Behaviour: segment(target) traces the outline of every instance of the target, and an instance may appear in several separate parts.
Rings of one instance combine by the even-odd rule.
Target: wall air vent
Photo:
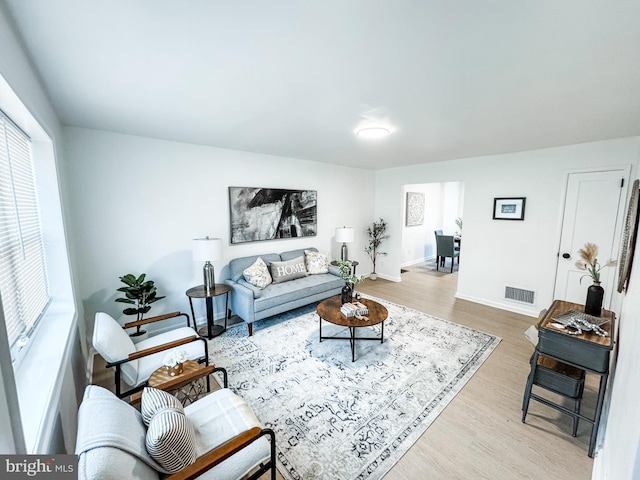
[[[535,292],[533,291],[515,287],[509,286],[505,286],[505,299],[511,300],[532,305],[536,304],[535,303]]]

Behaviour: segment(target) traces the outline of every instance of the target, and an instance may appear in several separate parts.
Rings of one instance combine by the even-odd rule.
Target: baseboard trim
[[[378,273],[378,278],[379,278],[387,280],[394,282],[401,282],[401,277],[396,277]],[[367,279],[369,276],[370,275],[366,275]]]
[[[457,292],[455,295],[455,298],[465,300],[484,305],[508,311],[515,313],[537,318],[540,311],[534,307],[521,307],[516,305],[506,304],[498,302],[489,301],[476,297],[461,294]]]
[[[435,256],[430,256],[432,257],[423,257],[419,259],[412,260],[401,264],[401,267],[406,267],[416,265],[422,263],[435,261]]]

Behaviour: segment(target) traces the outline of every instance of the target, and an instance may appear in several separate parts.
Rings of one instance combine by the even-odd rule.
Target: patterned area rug
[[[500,342],[499,338],[404,307],[376,299],[387,307],[389,314],[384,330],[384,343],[364,340],[356,343],[356,361],[352,363],[349,340],[319,340],[319,321],[315,311],[316,303],[254,324],[254,335],[248,338],[246,324],[230,327],[224,334],[209,341],[211,362],[228,369],[230,387],[250,404],[261,422],[275,431],[278,454],[278,468],[286,480],[343,479],[380,479],[412,445],[460,390]],[[346,329],[323,321],[323,336],[346,334]],[[361,337],[380,333],[379,327],[359,328]]]

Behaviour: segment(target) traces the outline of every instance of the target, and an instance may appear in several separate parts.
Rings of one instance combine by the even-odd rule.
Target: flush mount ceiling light
[[[356,133],[358,137],[373,139],[383,138],[389,136],[390,132],[387,128],[379,127],[370,127],[368,128],[364,128],[357,131]]]

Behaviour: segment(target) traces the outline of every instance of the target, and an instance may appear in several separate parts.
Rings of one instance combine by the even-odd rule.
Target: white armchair
[[[101,386],[88,385],[78,413],[78,431],[76,445],[79,480],[137,479],[152,480],[166,479],[177,480],[198,478],[214,480],[237,480],[242,478],[257,479],[270,470],[272,480],[276,479],[275,438],[272,430],[263,428],[248,405],[229,389],[222,388],[183,408],[176,399],[165,392],[151,388],[144,388],[140,412]]]
[[[121,398],[142,389],[153,372],[162,365],[164,357],[169,350],[185,350],[188,359],[204,362],[208,365],[208,348],[206,340],[198,335],[196,331],[189,326],[176,328],[172,330],[149,338],[135,344],[119,323],[106,313],[98,312],[95,317],[93,337],[93,345],[96,350],[105,360],[108,368],[115,367],[115,383],[116,395]],[[174,318],[183,314],[179,312],[144,319],[145,323]],[[124,392],[121,391],[121,379],[132,388]]]

